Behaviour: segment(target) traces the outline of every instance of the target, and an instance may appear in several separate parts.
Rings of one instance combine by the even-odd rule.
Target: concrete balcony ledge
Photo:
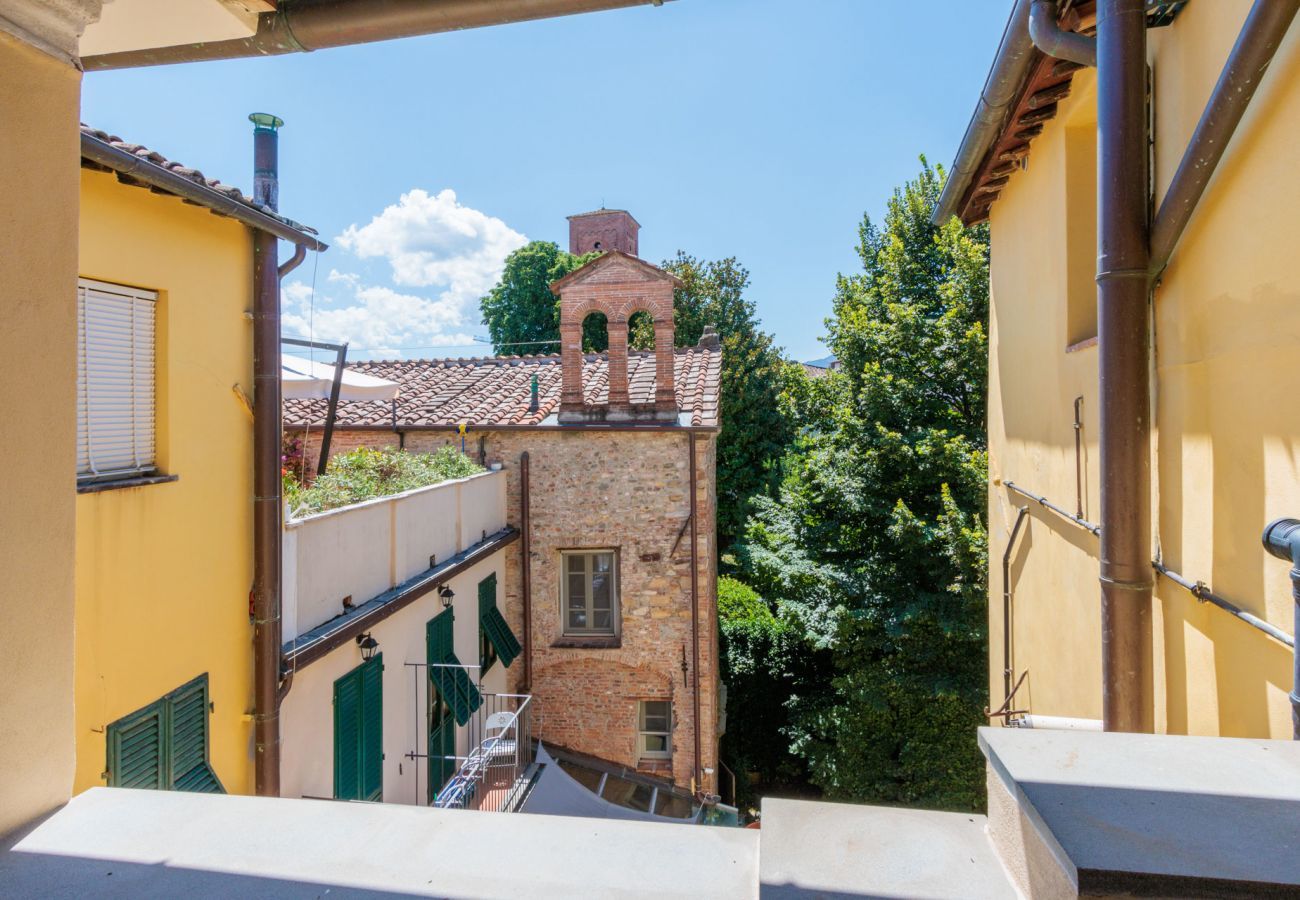
[[[983,728],[979,740],[989,764],[989,836],[1022,891],[1031,896],[1206,896],[1223,897],[1300,896],[1300,743],[1283,741],[1088,732]]]
[[[298,898],[364,898],[426,896],[461,898],[753,898],[758,892],[758,833],[745,830],[564,817],[518,816],[404,806],[94,788],[77,797],[0,855],[0,895],[25,897],[220,898],[237,897]]]

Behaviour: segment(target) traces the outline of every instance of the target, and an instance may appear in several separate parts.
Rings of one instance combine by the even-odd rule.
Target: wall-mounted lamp
[[[438,592],[442,605],[444,609],[449,608],[452,604],[455,594],[449,586],[443,585]]]
[[[363,660],[367,662],[373,658],[377,650],[379,645],[369,632],[358,635],[356,638],[356,642],[360,650]]]

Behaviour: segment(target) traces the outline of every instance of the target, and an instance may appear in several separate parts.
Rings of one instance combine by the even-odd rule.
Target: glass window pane
[[[570,608],[583,608],[586,604],[586,584],[585,577],[580,574],[570,574],[568,581],[568,604]]]
[[[577,610],[570,610],[568,616],[568,628],[574,630],[586,629],[587,625],[587,618],[585,610],[579,609]]]
[[[604,573],[612,572],[613,554],[608,553],[592,554],[593,566],[593,571]]]
[[[592,600],[593,608],[608,610],[612,608],[612,577],[608,574],[594,574],[592,578]]]
[[[647,722],[652,718],[663,722],[663,727],[659,728],[646,727],[642,730],[667,730],[666,721],[670,713],[670,701],[644,701],[642,706],[644,717]]]
[[[632,791],[626,802],[626,806],[639,811],[650,812],[654,793],[654,788],[643,784],[637,784]]]
[[[583,574],[586,570],[586,564],[587,556],[580,554],[569,554],[565,556],[566,566],[566,571],[570,573]]]
[[[594,629],[603,630],[612,630],[612,619],[610,611],[593,611],[593,616],[592,620]]]
[[[661,789],[658,794],[655,811],[656,814],[676,818],[689,818],[692,814],[692,807],[690,801],[684,798],[673,795],[666,791]]]
[[[664,753],[668,752],[668,736],[663,734],[647,734],[643,736],[643,748],[646,753]]]

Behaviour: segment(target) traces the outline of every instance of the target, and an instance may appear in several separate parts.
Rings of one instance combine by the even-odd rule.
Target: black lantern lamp
[[[367,662],[373,658],[379,646],[378,641],[373,638],[371,634],[367,632],[357,636],[356,641],[361,653],[363,660]]]
[[[444,609],[449,608],[452,604],[455,594],[449,586],[443,585],[438,592],[442,605]]]

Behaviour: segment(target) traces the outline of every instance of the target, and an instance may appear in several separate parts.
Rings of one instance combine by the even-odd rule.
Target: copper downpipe
[[[520,473],[521,589],[523,628],[523,682],[519,692],[528,693],[531,686],[532,662],[531,583],[530,502],[530,455],[525,451],[520,454]]]
[[[690,515],[691,612],[692,646],[694,737],[694,769],[693,778],[699,791],[703,791],[703,768],[701,763],[702,729],[700,696],[699,609],[698,562],[698,507],[697,503],[696,434],[692,432],[688,434]]]
[[[1106,731],[1150,731],[1149,696],[1146,661],[1153,583],[1149,549],[1151,540],[1150,409],[1148,358],[1150,343],[1148,247],[1146,86],[1147,82],[1145,0],[1103,0],[1098,5],[1099,238],[1098,287],[1100,395],[1101,541],[1103,720]]]

